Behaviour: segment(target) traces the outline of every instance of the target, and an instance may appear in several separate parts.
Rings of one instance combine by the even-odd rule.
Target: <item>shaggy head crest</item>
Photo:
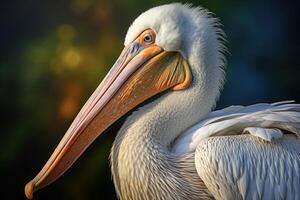
[[[137,18],[134,21],[128,30],[124,43],[125,46],[131,42],[143,31],[150,28],[156,32],[156,44],[168,51],[178,51],[185,57],[187,57],[190,51],[189,47],[194,43],[201,40],[204,40],[205,35],[212,34],[218,39],[223,40],[224,33],[219,31],[217,27],[219,24],[217,19],[211,16],[209,12],[201,7],[193,7],[189,4],[174,3],[172,4],[168,4],[152,8],[143,13]]]

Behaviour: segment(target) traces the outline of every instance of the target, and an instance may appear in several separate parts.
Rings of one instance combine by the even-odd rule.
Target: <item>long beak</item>
[[[35,191],[44,187],[53,182],[61,176],[80,156],[87,148],[101,133],[118,119],[132,109],[147,99],[156,94],[168,89],[178,90],[183,89],[189,86],[191,81],[191,75],[189,67],[186,61],[182,58],[180,54],[175,52],[166,52],[161,48],[154,44],[146,47],[135,41],[123,49],[124,50],[110,71],[82,108],[47,162],[42,169],[33,180],[26,184],[25,191],[27,198],[31,199]]]

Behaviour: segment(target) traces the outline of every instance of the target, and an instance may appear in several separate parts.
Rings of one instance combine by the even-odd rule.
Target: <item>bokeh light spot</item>
[[[62,57],[63,62],[67,68],[73,69],[77,67],[81,61],[81,57],[79,53],[76,49],[72,48],[71,48],[64,52],[64,53]]]
[[[81,86],[74,82],[68,82],[64,88],[64,95],[59,105],[59,109],[58,107],[59,113],[59,117],[65,120],[68,120],[74,117],[74,116],[78,110],[79,106],[79,99],[81,99],[82,90]]]
[[[57,32],[59,39],[63,41],[70,41],[74,38],[75,34],[75,30],[73,26],[68,24],[63,24],[58,27]]]
[[[76,104],[75,100],[71,98],[67,98],[65,99],[64,99],[60,106],[59,110],[60,116],[60,117],[64,119],[68,119],[72,117],[75,112]]]

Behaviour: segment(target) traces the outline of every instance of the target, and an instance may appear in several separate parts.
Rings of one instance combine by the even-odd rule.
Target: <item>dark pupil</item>
[[[147,42],[151,41],[151,37],[148,35],[147,34],[144,38],[145,41]]]

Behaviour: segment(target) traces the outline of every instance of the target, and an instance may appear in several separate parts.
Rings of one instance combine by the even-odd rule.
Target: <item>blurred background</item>
[[[78,111],[102,79],[122,50],[124,37],[131,22],[142,12],[154,6],[171,2],[160,0],[128,0],[124,1],[108,0],[34,0],[20,1],[13,0],[1,2],[0,23],[0,64],[1,110],[2,115],[0,141],[1,152],[0,157],[1,195],[2,199],[25,199],[23,191],[25,183],[35,176],[44,164],[56,146]],[[220,18],[227,36],[227,45],[230,52],[227,56],[228,60],[226,85],[217,106],[219,108],[234,104],[250,104],[260,102],[271,102],[290,99],[300,101],[300,42],[299,38],[300,10],[299,2],[268,0],[237,1],[229,0],[225,1],[209,0],[197,1],[188,1],[196,6],[201,5],[213,12]],[[122,119],[108,130],[112,134],[103,134],[73,166],[67,173],[54,184],[34,194],[36,199],[116,199],[115,193],[109,168],[109,150],[116,132],[122,123]]]

